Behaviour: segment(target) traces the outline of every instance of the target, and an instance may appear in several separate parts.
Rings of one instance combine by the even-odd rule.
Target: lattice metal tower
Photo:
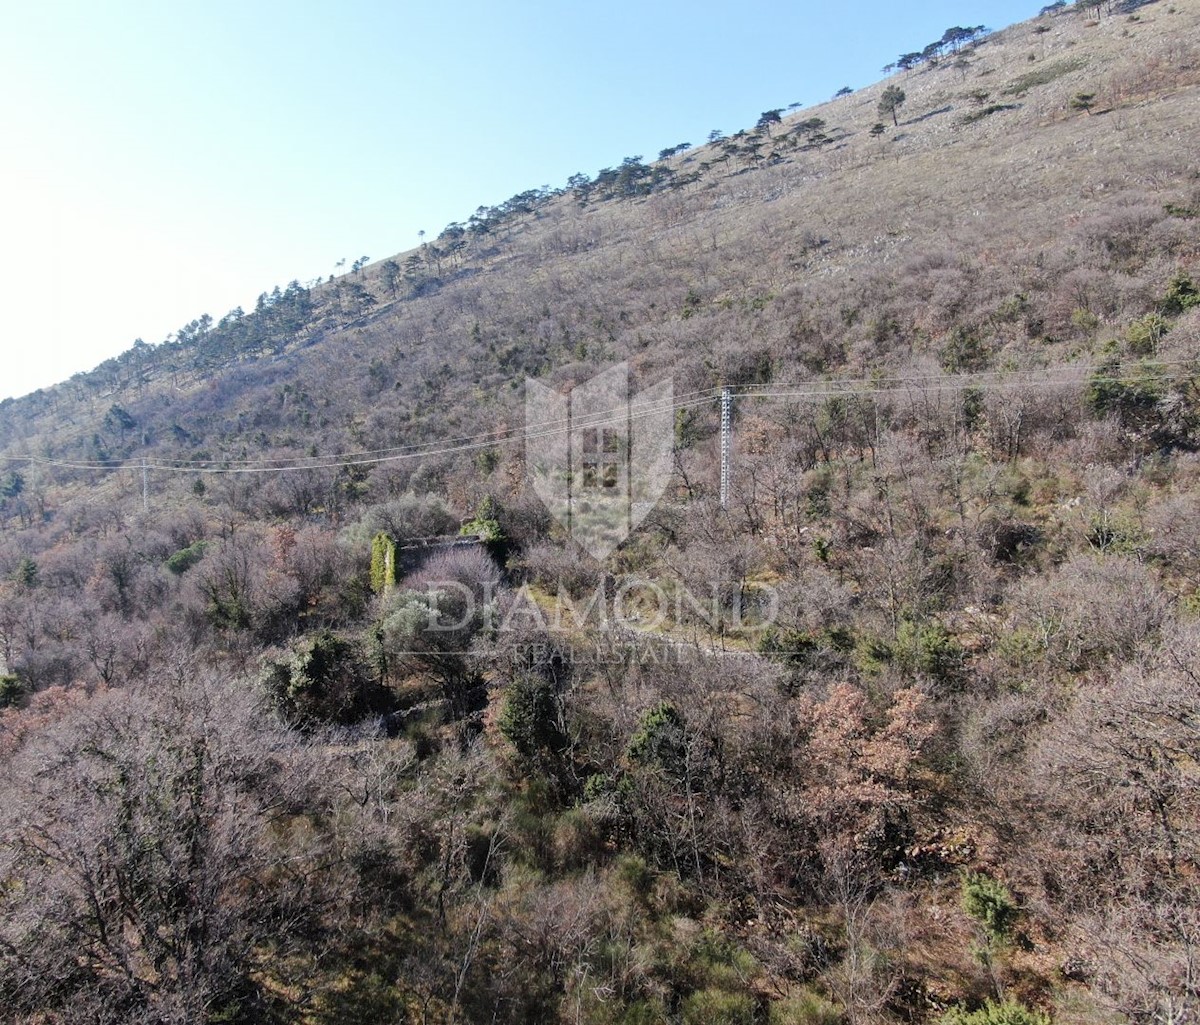
[[[720,488],[720,503],[722,509],[727,509],[728,505],[730,476],[731,433],[731,417],[732,397],[730,388],[725,386],[722,390],[721,403],[721,465]]]

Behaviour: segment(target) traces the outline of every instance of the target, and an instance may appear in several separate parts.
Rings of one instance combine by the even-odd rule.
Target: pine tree
[[[897,86],[893,85],[887,87],[883,93],[878,105],[878,111],[881,116],[892,115],[894,126],[898,127],[897,110],[906,102],[906,94]]]

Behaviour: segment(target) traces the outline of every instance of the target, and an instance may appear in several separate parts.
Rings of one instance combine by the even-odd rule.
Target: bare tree
[[[1115,1008],[1133,1020],[1183,1023],[1200,1008],[1200,895],[1194,873],[1194,853],[1200,840],[1200,787],[1190,767],[1200,760],[1200,629],[1192,624],[1170,630],[1162,645],[1138,665],[1080,687],[1073,705],[1046,733],[1037,751],[1035,784],[1041,788],[1053,825],[1054,850],[1045,852],[1047,868],[1074,913],[1076,943],[1091,956],[1093,985]]]
[[[295,748],[285,733],[270,724],[246,690],[195,678],[166,686],[158,693],[109,692],[84,703],[23,745],[4,767],[13,789],[0,814],[0,873],[9,883],[0,899],[0,1003],[17,1011],[69,1011],[70,1020],[196,1023],[237,1002],[255,999],[252,975],[270,945],[287,942],[304,914],[305,881],[291,873],[300,851],[279,848],[271,833],[304,788],[307,773],[295,771]]]

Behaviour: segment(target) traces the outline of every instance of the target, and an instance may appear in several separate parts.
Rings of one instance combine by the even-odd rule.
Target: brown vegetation
[[[1193,145],[1200,7],[1183,1],[1045,15],[894,77],[906,98],[895,127],[873,134],[883,83],[733,137],[513,200],[411,253],[324,284],[268,295],[253,314],[205,322],[0,410],[0,766],[0,1002],[13,1022],[773,1022],[1182,1022],[1200,1008],[1197,836],[1200,388],[1200,171]],[[562,390],[623,359],[640,385],[673,376],[676,395],[737,388],[733,493],[719,508],[716,402],[677,411],[671,487],[637,534],[601,567],[574,549],[526,483],[520,443],[525,375]],[[631,578],[652,582],[671,609],[659,618],[647,587],[629,594],[629,622],[591,620]],[[379,537],[394,550],[393,582],[371,572]],[[552,607],[568,597],[580,616],[557,623]]]

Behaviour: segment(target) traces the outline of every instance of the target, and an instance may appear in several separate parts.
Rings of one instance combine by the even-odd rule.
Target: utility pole
[[[142,480],[143,502],[143,512],[148,511],[148,473],[146,460],[143,456],[142,463]]]
[[[723,510],[728,508],[730,473],[731,427],[731,417],[732,397],[730,388],[726,386],[722,388],[721,403],[721,466],[720,489],[720,503]]]

